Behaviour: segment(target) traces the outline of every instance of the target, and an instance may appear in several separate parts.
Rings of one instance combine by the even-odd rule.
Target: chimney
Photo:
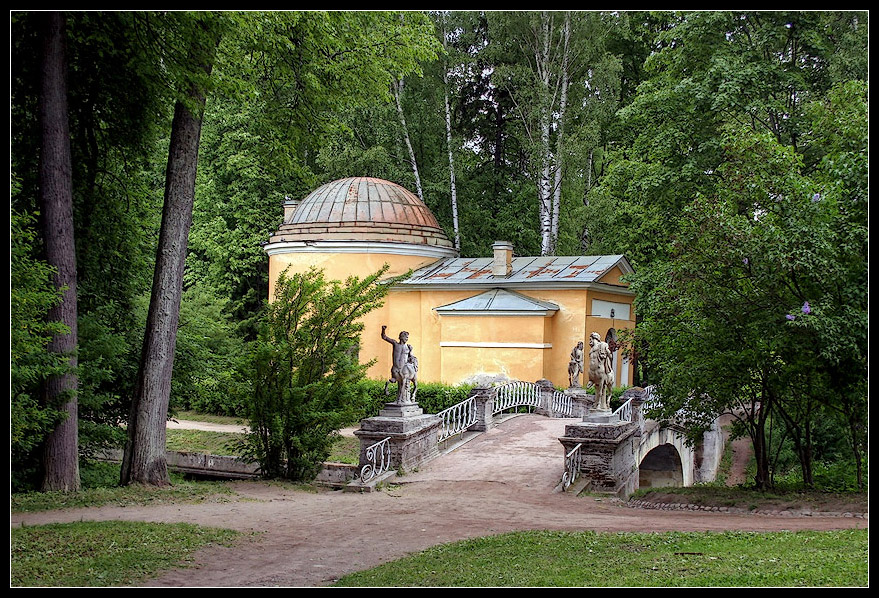
[[[300,203],[300,200],[292,199],[286,196],[283,206],[284,210],[283,219],[283,223],[290,223],[292,219],[294,213]]]
[[[505,277],[509,276],[512,270],[512,265],[513,247],[511,243],[507,241],[496,241],[492,246],[494,253],[494,259],[492,265],[492,275],[498,277]]]

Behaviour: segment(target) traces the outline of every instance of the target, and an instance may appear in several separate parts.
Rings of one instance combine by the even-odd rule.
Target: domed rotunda
[[[270,282],[274,282],[282,270],[303,271],[312,266],[323,268],[328,279],[343,280],[352,273],[362,276],[378,270],[385,262],[390,265],[389,275],[399,274],[445,257],[455,257],[457,253],[433,214],[421,199],[400,185],[381,179],[369,177],[353,177],[336,180],[321,186],[300,201],[292,200],[285,201],[283,222],[264,247],[270,258]]]

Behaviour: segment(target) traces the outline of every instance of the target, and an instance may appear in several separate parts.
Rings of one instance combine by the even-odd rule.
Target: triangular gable
[[[617,280],[605,280],[607,275],[613,272],[618,268],[619,272],[619,277],[633,272],[634,271],[628,260],[623,256],[605,256],[606,262],[601,265],[605,267],[603,272],[594,280],[597,282],[603,282],[616,285],[621,284],[627,284]]]
[[[551,316],[559,309],[558,305],[548,302],[538,300],[512,291],[497,288],[447,305],[434,308],[440,315],[474,315],[497,316]]]

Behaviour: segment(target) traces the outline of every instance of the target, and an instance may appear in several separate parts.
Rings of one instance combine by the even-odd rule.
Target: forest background
[[[268,261],[261,245],[281,221],[283,202],[343,176],[375,176],[398,183],[420,195],[465,256],[488,256],[493,240],[510,240],[519,255],[625,254],[633,265],[639,324],[625,348],[639,362],[637,383],[657,385],[667,414],[679,412],[695,437],[717,413],[735,412],[756,450],[758,487],[794,465],[803,484],[863,488],[867,438],[868,228],[868,14],[854,11],[690,12],[97,12],[70,12],[47,30],[44,12],[11,12],[11,465],[13,488],[76,489],[79,460],[126,441],[123,427],[145,398],[147,354],[162,323],[148,315],[165,285],[156,274],[175,188],[171,172],[190,173],[192,194],[173,228],[182,234],[179,317],[168,321],[166,408],[243,415],[253,388],[241,360],[257,337],[268,293]],[[57,139],[68,139],[68,166],[46,172],[49,122],[58,116]],[[53,38],[63,50],[63,70],[47,71]],[[46,195],[66,180],[67,213]],[[47,89],[63,89],[64,108],[52,111]],[[175,153],[187,117],[191,134],[188,149]]]

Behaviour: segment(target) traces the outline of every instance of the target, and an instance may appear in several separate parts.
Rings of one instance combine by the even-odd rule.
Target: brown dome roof
[[[270,242],[337,240],[401,242],[448,247],[452,246],[432,212],[417,196],[400,185],[381,179],[369,177],[352,177],[334,181],[321,186],[304,198],[292,212],[287,214],[282,225],[272,238]]]

